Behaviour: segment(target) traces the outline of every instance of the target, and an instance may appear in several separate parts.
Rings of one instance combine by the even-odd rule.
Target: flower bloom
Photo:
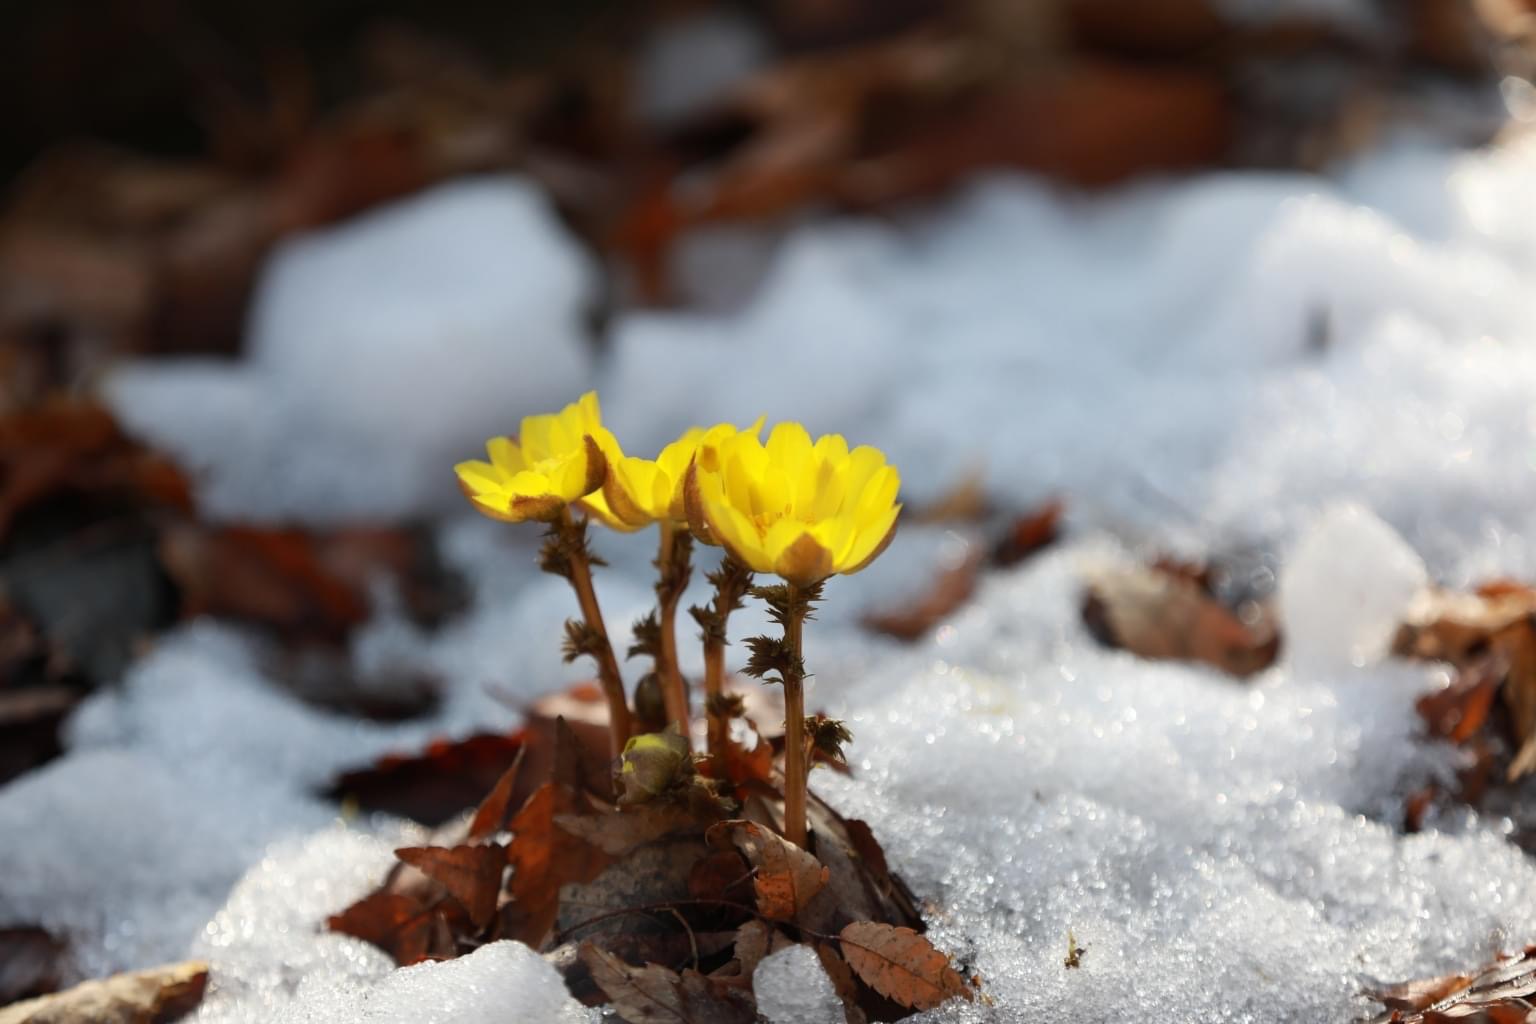
[[[624,455],[610,434],[603,443],[608,471],[600,490],[586,497],[581,504],[592,516],[612,528],[626,532],[640,529],[654,522],[686,523],[684,487],[689,466],[701,452],[713,452],[722,440],[739,433],[732,424],[717,424],[707,430],[694,426],[663,449],[655,461]],[[750,430],[754,433],[762,427],[760,418]]]
[[[599,403],[595,392],[588,392],[558,413],[529,416],[522,419],[518,438],[494,437],[486,445],[489,461],[468,460],[454,466],[461,487],[478,510],[493,518],[514,522],[532,519],[545,520],[555,517],[562,508],[601,487],[608,468],[604,450],[612,441],[612,434],[602,426]]]
[[[893,536],[900,505],[895,502],[900,477],[878,449],[864,445],[851,450],[840,435],[824,435],[813,443],[803,426],[795,422],[776,425],[765,444],[752,432],[723,437],[706,456],[697,457],[687,479],[686,508],[696,531],[726,548],[732,556],[757,572],[774,573],[793,584],[806,587],[834,574],[857,572],[882,552]]]

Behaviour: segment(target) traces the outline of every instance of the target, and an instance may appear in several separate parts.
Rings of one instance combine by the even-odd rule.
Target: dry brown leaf
[[[749,905],[752,898],[752,870],[738,850],[714,850],[696,861],[689,873],[689,892],[693,899],[723,901]]]
[[[560,888],[565,884],[592,882],[613,860],[597,847],[555,825],[556,816],[587,814],[590,809],[585,798],[570,788],[553,782],[545,784],[533,793],[509,825],[514,837],[507,854],[514,871],[509,886],[517,911],[517,930],[509,936],[537,949],[542,948],[558,917]]]
[[[1003,567],[1013,566],[1055,542],[1059,535],[1064,506],[1058,499],[1048,503],[1036,510],[1012,521],[994,548],[992,556],[994,563]]]
[[[0,1024],[156,1024],[177,1019],[189,1012],[201,1002],[208,980],[208,965],[205,961],[193,960],[85,982],[70,989],[0,1009]]]
[[[809,853],[761,825],[744,819],[717,823],[706,832],[706,840],[718,849],[735,845],[755,869],[754,885],[759,913],[774,920],[793,920],[828,882],[830,872]]]
[[[521,768],[527,753],[527,746],[523,745],[518,750],[512,763],[479,805],[470,823],[467,835],[472,840],[488,838],[507,829],[512,815],[513,799]]]
[[[341,774],[327,791],[331,797],[352,801],[364,809],[389,812],[431,826],[440,825],[466,809],[477,806],[519,756],[527,739],[521,731],[510,734],[479,734],[457,740],[436,740],[417,755],[386,755],[373,766]]]
[[[589,969],[595,982],[607,996],[615,1013],[630,1024],[753,1024],[758,1019],[753,998],[738,987],[708,978],[696,971],[686,970],[679,974],[657,964],[635,967],[587,942],[580,947],[579,956]]]
[[[1084,622],[1097,639],[1109,646],[1119,647],[1146,658],[1199,661],[1240,677],[1251,674],[1272,665],[1279,649],[1279,635],[1262,609],[1253,625],[1244,622],[1187,575],[1153,566],[1101,571],[1091,581],[1081,609]]]
[[[1473,975],[1452,975],[1378,987],[1366,993],[1388,1007],[1383,1013],[1371,1019],[1370,1024],[1444,1024],[1455,1020],[1466,1024],[1528,1024],[1531,1013],[1531,1001],[1536,998],[1536,947],[1527,947],[1520,955],[1504,957]]]
[[[214,527],[187,523],[168,529],[161,538],[161,561],[182,592],[184,614],[188,617],[212,615],[256,622],[279,630],[284,635],[339,643],[351,630],[366,620],[370,611],[365,591],[334,573],[323,555],[325,540],[299,529],[270,529],[244,526]]]
[[[409,895],[384,889],[370,894],[327,920],[327,929],[367,941],[389,953],[400,966],[407,966],[427,959],[451,956],[455,950],[442,913]]]
[[[554,822],[561,830],[582,839],[611,856],[620,857],[640,846],[680,831],[697,828],[706,823],[694,810],[685,805],[673,803],[650,803],[614,812],[591,815],[556,814]]]
[[[1473,980],[1473,976],[1462,974],[1453,974],[1444,976],[1384,986],[1370,991],[1369,996],[1383,1003],[1389,1010],[1421,1011],[1453,994],[1468,988]]]
[[[1416,709],[1431,735],[1460,744],[1472,738],[1484,725],[1508,673],[1508,662],[1499,654],[1490,654],[1471,663],[1461,669],[1451,683],[1443,689],[1426,694],[1417,700]]]
[[[502,876],[507,866],[506,850],[499,843],[480,845],[463,844],[452,847],[415,847],[396,849],[395,854],[401,861],[414,867],[444,887],[464,908],[477,927],[486,927],[494,917],[501,888]]]
[[[858,977],[880,994],[904,1006],[920,1010],[931,1009],[956,996],[974,1000],[973,988],[951,965],[948,957],[912,929],[875,922],[855,922],[846,926],[839,934],[843,957]]]
[[[1446,690],[1424,697],[1417,706],[1432,733],[1466,743],[1488,719],[1493,688],[1497,688],[1506,710],[1515,751],[1505,773],[1510,782],[1536,769],[1536,591],[1516,583],[1498,580],[1470,593],[1430,590],[1416,602],[1394,640],[1394,652],[1406,656],[1447,661],[1461,670],[1457,680]]]
[[[980,551],[972,545],[958,563],[941,570],[926,591],[897,609],[867,614],[860,621],[865,628],[906,641],[916,641],[967,602],[975,592],[982,560]]]
[[[750,979],[759,964],[764,958],[793,944],[791,940],[777,929],[758,919],[753,919],[743,924],[737,931],[734,940],[734,959],[738,968],[737,975]]]

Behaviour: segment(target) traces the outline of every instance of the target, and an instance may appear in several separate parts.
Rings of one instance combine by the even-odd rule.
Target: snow
[[[574,397],[588,377],[591,359],[583,320],[595,289],[592,262],[563,230],[544,195],[525,181],[507,175],[452,183],[338,226],[284,242],[268,264],[254,302],[245,361],[233,365],[200,359],[122,368],[109,383],[109,398],[128,428],[171,452],[203,477],[201,495],[210,513],[231,518],[391,518],[443,507],[456,498],[448,466],[523,414],[538,411],[553,393]]]
[[[840,1019],[842,1005],[830,978],[823,968],[817,955],[808,946],[794,945],[769,955],[760,962],[753,973],[752,984],[760,1014],[774,1024],[817,1024]]]
[[[673,123],[706,109],[763,65],[769,45],[761,29],[749,19],[723,9],[690,14],[661,24],[640,46],[632,90],[634,106],[643,119],[659,124]]]
[[[932,1010],[925,1022],[1152,1018],[1212,1022],[1348,1020],[1364,976],[1399,979],[1464,969],[1535,939],[1536,866],[1504,837],[1505,821],[1468,813],[1420,835],[1398,834],[1403,792],[1455,768],[1454,752],[1420,739],[1412,699],[1446,679],[1442,670],[1382,657],[1391,622],[1422,583],[1536,575],[1536,221],[1529,217],[1536,145],[1457,154],[1403,142],[1328,176],[1214,174],[1082,197],[1023,177],[981,179],[950,200],[887,218],[795,225],[739,311],[621,313],[603,361],[588,371],[578,321],[587,272],[526,186],[507,180],[458,185],[298,243],[270,272],[248,363],[216,371],[144,364],[119,377],[114,395],[128,422],[206,469],[203,495],[224,512],[317,519],[434,508],[454,453],[430,455],[462,434],[508,428],[528,406],[552,407],[593,383],[621,440],[645,453],[691,422],[792,418],[886,448],[918,504],[980,468],[994,503],[1013,510],[1062,496],[1070,540],[983,583],[977,595],[923,642],[908,646],[860,631],[860,613],[897,604],[984,541],[974,529],[912,525],[866,574],[834,581],[806,639],[812,705],[849,720],[853,777],[818,772],[812,787],[847,813],[871,821],[893,864],[930,908],[931,937],[983,978],[991,1001]],[[456,514],[438,526],[447,556],[469,574],[474,606],[439,632],[426,636],[386,611],[353,641],[358,667],[409,660],[445,680],[442,707],[428,720],[384,727],[307,707],[281,687],[253,639],[207,622],[172,633],[72,720],[67,757],[0,789],[0,923],[39,923],[69,935],[77,975],[207,955],[215,981],[202,1021],[405,1020],[581,1019],[544,966],[515,946],[491,945],[460,961],[396,972],[369,946],[321,931],[322,921],[368,888],[412,829],[385,819],[344,821],[315,794],[337,771],[444,736],[515,725],[520,704],[583,673],[560,662],[556,630],[575,602],[533,567],[537,533]],[[1100,648],[1078,621],[1085,573],[1157,551],[1234,557],[1277,586],[1287,637],[1282,663],[1249,681]],[[595,538],[610,563],[598,582],[614,630],[647,609],[652,535]],[[831,1004],[799,952],[760,966],[769,1017],[803,1020]],[[500,254],[497,272],[459,279],[441,265],[408,267],[388,255],[394,231]],[[733,620],[738,637],[765,628],[760,608]],[[1078,970],[1064,968],[1068,930],[1086,950]]]

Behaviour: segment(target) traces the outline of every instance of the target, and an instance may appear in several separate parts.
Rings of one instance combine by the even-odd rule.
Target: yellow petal
[[[601,489],[579,500],[579,506],[592,517],[610,528],[620,532],[632,532],[640,527],[628,523],[614,514],[605,499]]]
[[[515,474],[525,468],[527,464],[518,444],[507,437],[495,437],[487,440],[486,447],[491,464],[501,473],[508,476]]]
[[[845,558],[845,564],[839,567],[839,572],[850,574],[860,571],[882,553],[894,537],[901,505],[895,505],[871,525],[860,530],[854,543]]]
[[[490,463],[478,460],[468,460],[455,465],[454,470],[462,486],[469,492],[480,492],[496,490],[501,486],[501,477]]]

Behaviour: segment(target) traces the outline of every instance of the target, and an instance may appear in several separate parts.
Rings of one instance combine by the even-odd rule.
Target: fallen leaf
[[[1393,651],[1403,656],[1446,661],[1461,670],[1449,688],[1422,698],[1417,706],[1431,733],[1465,744],[1488,722],[1494,689],[1501,696],[1515,753],[1506,768],[1506,779],[1511,782],[1536,769],[1536,590],[1508,581],[1494,581],[1468,594],[1433,589],[1418,598],[1394,639]]]
[[[701,769],[719,775],[737,789],[739,798],[743,787],[770,783],[773,776],[775,753],[772,743],[761,734],[752,718],[744,717],[737,720],[742,723],[752,742],[750,747],[740,738],[732,734],[733,730],[727,726],[722,744],[714,757],[702,762]]]
[[[1253,624],[1244,621],[1214,598],[1204,587],[1184,574],[1153,566],[1098,571],[1091,580],[1082,605],[1082,617],[1090,632],[1104,645],[1121,648],[1145,658],[1199,661],[1237,676],[1246,676],[1270,666],[1279,652],[1279,635],[1267,613],[1256,605]]]
[[[717,848],[737,847],[755,870],[754,883],[758,911],[765,917],[775,920],[793,920],[828,882],[830,872],[809,853],[761,825],[745,820],[719,822],[706,831],[706,842]]]
[[[1059,501],[1051,501],[1035,511],[1015,519],[1010,523],[993,549],[992,560],[997,566],[1006,567],[1015,565],[1055,542],[1059,535],[1060,522],[1065,506]]]
[[[982,560],[980,551],[968,545],[964,556],[956,563],[940,570],[925,592],[896,609],[866,614],[860,621],[865,628],[906,641],[916,641],[966,603],[975,592]]]
[[[1383,1013],[1371,1019],[1370,1024],[1444,1024],[1451,1021],[1462,1021],[1466,1024],[1528,1024],[1531,1012],[1531,1001],[1536,998],[1536,947],[1527,947],[1520,955],[1503,957],[1474,974],[1456,974],[1389,985],[1375,985],[1365,992],[1387,1007]]]
[[[793,941],[777,929],[758,919],[752,919],[739,927],[734,938],[734,958],[739,976],[750,979],[761,961],[768,956],[792,945]]]
[[[1444,976],[1417,980],[1379,987],[1368,991],[1370,997],[1381,1002],[1390,1010],[1411,1011],[1421,1011],[1449,996],[1467,989],[1473,983],[1473,976],[1464,974],[1452,974]]]
[[[513,800],[521,768],[527,753],[527,745],[522,745],[518,749],[513,761],[478,807],[468,828],[468,839],[486,839],[508,828],[513,809]]]
[[[66,949],[65,944],[43,929],[35,926],[0,927],[0,1006],[25,998],[52,992],[59,985],[61,961]]]
[[[595,982],[607,996],[615,1013],[630,1024],[752,1024],[758,1019],[754,1002],[749,994],[736,987],[718,983],[694,970],[686,970],[679,974],[659,965],[635,967],[589,943],[582,943],[579,955],[591,972]]]
[[[1499,654],[1490,654],[1476,660],[1461,669],[1446,688],[1423,695],[1416,703],[1416,709],[1431,735],[1463,744],[1483,727],[1509,671],[1507,660]]]
[[[518,757],[526,741],[523,732],[508,734],[479,734],[459,740],[434,740],[423,752],[413,755],[386,755],[371,767],[343,773],[326,792],[331,798],[351,801],[364,810],[388,812],[431,826],[440,825],[467,809],[476,806]]]
[[[986,167],[1019,167],[1078,184],[1105,185],[1144,171],[1200,166],[1220,159],[1227,147],[1232,117],[1231,92],[1218,73],[1202,67],[1174,68],[1096,60],[1019,63],[995,60],[995,39],[919,30],[782,62],[747,80],[720,104],[677,131],[668,149],[677,173],[673,184],[643,188],[615,231],[615,245],[628,256],[652,301],[664,298],[664,257],[671,240],[691,225],[726,220],[772,218],[807,204],[829,202],[866,209],[940,193]]]
[[[441,913],[408,894],[383,889],[361,899],[342,912],[327,919],[327,929],[352,936],[377,946],[390,954],[398,965],[406,966],[428,959],[450,956],[454,953],[453,942]]]
[[[559,814],[553,819],[558,828],[583,840],[611,856],[620,857],[640,846],[675,833],[699,828],[707,822],[689,806],[673,803],[652,803],[613,812],[590,815]]]
[[[713,851],[696,861],[689,873],[689,891],[692,898],[699,900],[723,901],[748,905],[753,897],[751,882],[754,874],[743,856],[734,849]]]
[[[838,933],[843,956],[858,977],[880,994],[904,1006],[919,1010],[931,1009],[956,996],[973,1001],[974,993],[970,985],[951,965],[948,957],[912,929],[875,922],[853,922]]]
[[[413,847],[396,849],[395,854],[401,861],[414,867],[442,885],[465,908],[476,927],[486,927],[494,917],[501,888],[502,877],[507,865],[506,849],[496,842],[481,845],[463,844],[452,847]]]
[[[508,935],[540,950],[557,921],[561,886],[593,881],[613,860],[599,848],[555,825],[557,816],[590,814],[585,798],[569,787],[550,782],[535,790],[509,825],[514,837],[507,853],[514,871],[508,887],[518,914],[516,934]]]
[[[0,418],[0,539],[6,536],[20,513],[63,492],[91,497],[102,501],[125,500],[133,505],[182,512],[192,508],[190,484],[172,462],[125,436],[107,409],[89,402],[58,401]]]
[[[253,622],[274,628],[283,636],[338,643],[369,617],[370,607],[365,592],[337,575],[323,560],[324,539],[299,529],[273,529],[244,526],[211,527],[189,523],[170,528],[161,538],[161,560],[181,591],[186,617],[210,615]]]
[[[205,961],[194,960],[84,982],[67,990],[19,1003],[0,1009],[0,1024],[157,1024],[174,1020],[188,1013],[200,1003],[207,986],[209,966]]]

